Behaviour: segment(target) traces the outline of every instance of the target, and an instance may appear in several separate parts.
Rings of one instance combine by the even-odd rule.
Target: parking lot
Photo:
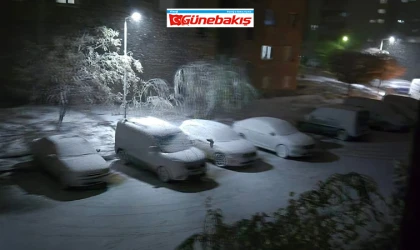
[[[388,195],[392,188],[393,160],[405,160],[409,153],[411,134],[374,132],[366,142],[341,142],[330,139],[320,139],[318,144],[320,153],[310,159],[288,160],[282,159],[269,152],[259,151],[262,160],[250,167],[234,168],[219,168],[209,163],[207,177],[200,181],[175,182],[163,185],[154,175],[136,166],[126,166],[117,159],[110,162],[113,173],[110,178],[111,185],[105,190],[73,191],[62,191],[52,178],[31,168],[29,162],[21,164],[29,166],[24,171],[2,176],[0,183],[0,224],[3,228],[0,239],[1,245],[8,249],[38,249],[42,250],[69,249],[116,249],[123,250],[146,249],[172,249],[188,236],[202,229],[207,202],[213,207],[222,209],[228,221],[232,221],[249,216],[256,212],[272,212],[286,204],[289,192],[293,191],[298,193],[310,189],[319,181],[334,173],[356,172],[372,176],[378,183],[383,194]]]

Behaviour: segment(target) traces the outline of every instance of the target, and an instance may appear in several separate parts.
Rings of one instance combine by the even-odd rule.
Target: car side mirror
[[[213,148],[214,142],[214,140],[212,139],[208,139],[206,140],[210,143],[210,147]]]
[[[149,148],[149,152],[152,153],[158,153],[159,151],[159,147],[155,146],[150,146]]]
[[[96,149],[96,153],[97,151],[98,153],[102,150],[100,149]]]
[[[270,133],[271,136],[274,136],[277,135],[273,132]]]

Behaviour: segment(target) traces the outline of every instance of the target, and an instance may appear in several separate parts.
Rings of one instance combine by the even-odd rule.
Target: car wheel
[[[220,153],[215,153],[214,158],[215,165],[219,167],[223,167],[227,165],[227,163],[226,156],[224,154]]]
[[[288,158],[289,154],[288,149],[285,145],[278,145],[276,148],[276,153],[278,157],[284,158]]]
[[[337,139],[341,140],[343,141],[348,140],[349,137],[348,134],[345,130],[339,130],[336,135]]]
[[[129,156],[127,154],[123,149],[119,149],[117,152],[117,154],[118,158],[124,162],[124,164],[129,164],[130,162]]]
[[[165,182],[165,183],[170,181],[170,176],[168,170],[164,167],[162,166],[158,168],[157,171],[158,178],[163,182]]]

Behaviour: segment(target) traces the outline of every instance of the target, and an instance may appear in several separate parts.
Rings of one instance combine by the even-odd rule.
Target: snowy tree
[[[367,84],[376,79],[383,80],[387,80],[395,78],[404,74],[405,70],[402,66],[399,65],[395,58],[392,57],[385,53],[378,53],[370,51],[365,52],[347,51],[341,51],[330,57],[330,70],[337,76],[338,80],[351,84],[354,83],[363,84]]]
[[[209,61],[198,61],[181,67],[176,73],[174,79],[175,99],[181,100],[183,107],[192,112],[195,117],[208,117],[214,114],[215,110],[222,111],[234,111],[239,109],[253,100],[257,97],[257,93],[250,83],[243,69],[231,62],[222,63]]]
[[[59,125],[63,121],[68,105],[73,104],[85,103],[92,104],[119,101],[123,98],[121,92],[124,70],[127,70],[127,77],[128,89],[139,82],[138,73],[142,73],[142,64],[130,55],[124,57],[118,53],[121,46],[121,41],[118,37],[118,32],[105,27],[100,27],[74,35],[54,37],[52,44],[47,45],[29,44],[22,54],[20,65],[16,68],[18,80],[31,83],[34,91],[33,99],[37,101],[54,103],[60,105]]]

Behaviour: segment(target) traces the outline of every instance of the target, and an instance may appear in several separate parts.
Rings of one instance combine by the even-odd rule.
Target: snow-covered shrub
[[[182,243],[177,249],[182,250],[204,249],[211,250],[240,250],[244,249],[251,250],[291,249],[298,250],[337,250],[352,249],[360,238],[359,231],[368,229],[372,224],[382,220],[383,216],[376,206],[383,198],[379,193],[376,183],[370,177],[354,173],[335,174],[324,181],[319,182],[316,188],[303,193],[296,198],[292,192],[287,207],[279,209],[271,215],[258,213],[248,219],[244,219],[231,224],[226,223],[221,210],[209,208],[207,213],[203,232],[192,236]]]
[[[222,63],[213,61],[198,61],[181,67],[176,73],[174,79],[174,87],[175,99],[180,100],[183,106],[187,111],[191,111],[195,117],[207,117],[213,115],[215,111],[234,111],[239,109],[253,100],[257,97],[257,92],[252,86],[247,76],[242,68],[231,62]]]
[[[157,78],[149,80],[145,82],[142,81],[135,85],[133,89],[132,103],[133,108],[138,108],[145,107],[149,108],[153,111],[163,111],[172,110],[176,106],[177,102],[173,102],[173,94],[172,94],[168,84],[165,80]]]

